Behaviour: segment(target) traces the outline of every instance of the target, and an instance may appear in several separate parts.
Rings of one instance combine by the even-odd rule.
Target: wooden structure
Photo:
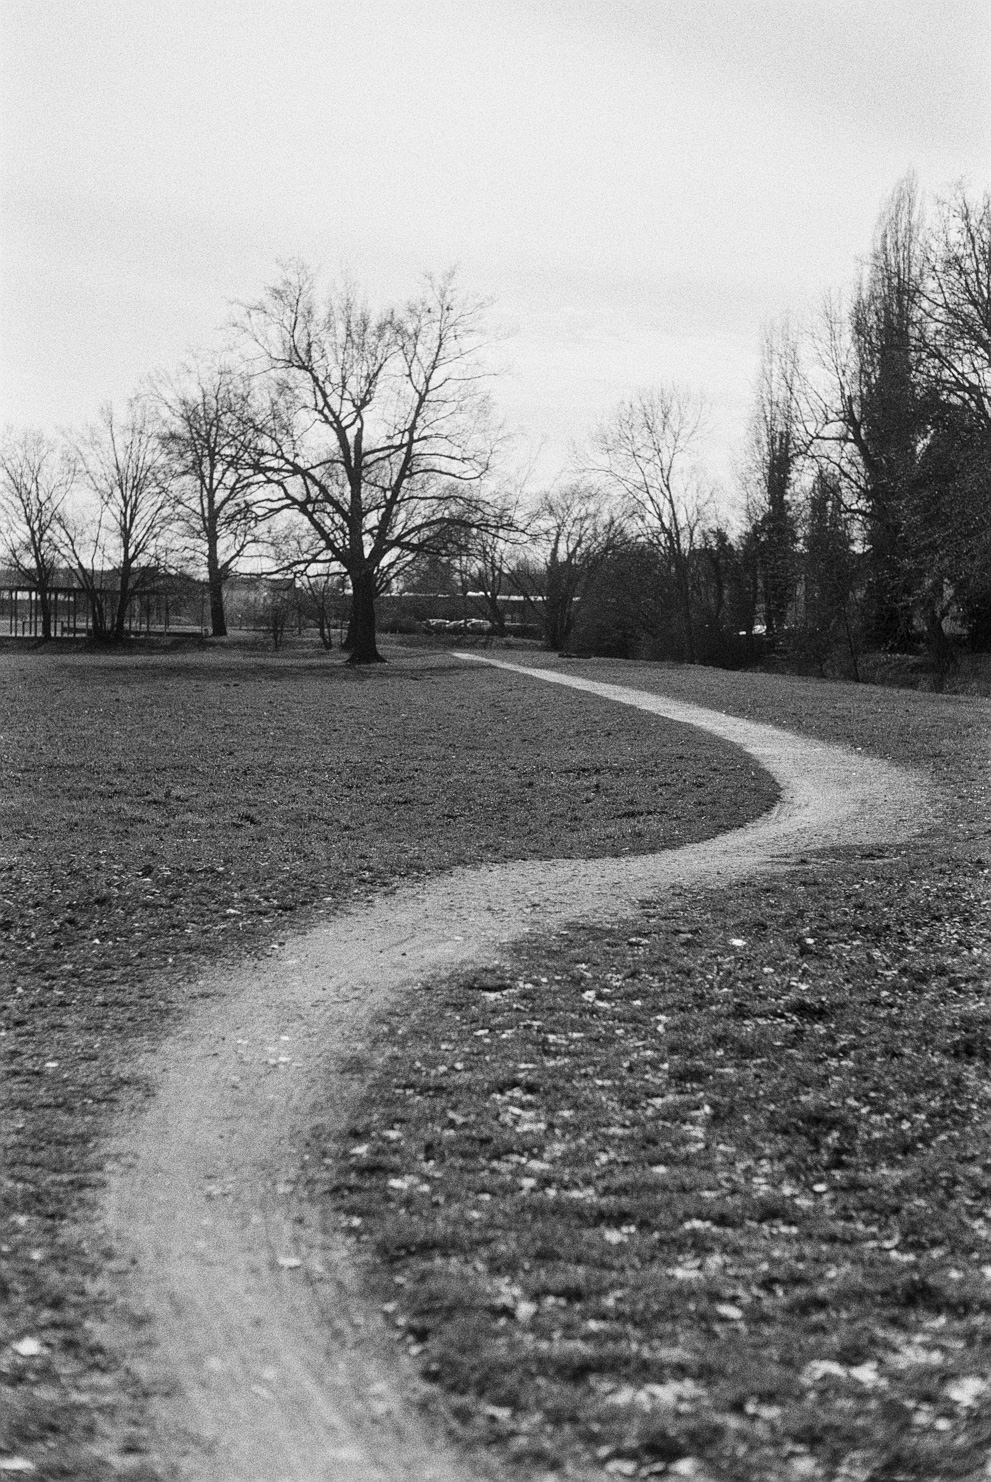
[[[204,631],[205,594],[200,583],[185,583],[182,591],[170,591],[171,583],[164,580],[158,588],[135,597],[128,607],[126,631],[130,637],[144,634],[168,635],[176,624],[183,630]],[[0,636],[37,639],[42,638],[42,616],[38,590],[16,571],[0,568]],[[90,596],[70,571],[60,571],[49,591],[52,637],[89,637],[93,631]],[[98,589],[112,603],[117,596],[111,573],[106,573],[111,579]]]

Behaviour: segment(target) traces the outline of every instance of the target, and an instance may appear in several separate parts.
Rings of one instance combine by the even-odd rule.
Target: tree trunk
[[[212,636],[218,638],[227,637],[227,630],[224,603],[224,585],[217,556],[215,550],[208,550],[207,558],[209,599]]]
[[[323,648],[328,651],[333,649],[332,628],[332,619],[321,604],[317,606],[316,613],[316,619],[320,638]]]
[[[685,663],[696,664],[696,647],[692,598],[688,573],[684,562],[681,562],[677,574],[677,583],[682,614],[684,640],[685,644]]]
[[[850,623],[848,614],[844,607],[843,622],[852,668],[852,678],[854,682],[860,683],[859,660],[859,653],[853,630]]]
[[[46,587],[40,587],[38,591],[38,598],[41,620],[41,636],[43,640],[51,640],[53,635],[52,626],[52,604],[50,595]]]
[[[935,602],[930,599],[922,605],[922,615],[926,638],[926,644],[933,667],[935,689],[941,692],[944,688],[947,676],[956,666],[956,658],[953,648],[944,631],[941,614]]]
[[[348,635],[350,642],[350,653],[348,664],[353,666],[386,662],[377,650],[376,641],[375,587],[372,572],[362,571],[351,575],[352,593],[351,616]]]
[[[89,622],[87,626],[87,634],[94,640],[100,642],[109,641],[110,634],[109,627],[109,618],[104,597],[94,587],[87,588],[87,594],[89,610]]]
[[[109,635],[110,641],[114,643],[123,643],[127,634],[127,620],[131,594],[129,581],[130,573],[122,570],[120,578],[120,585],[115,604],[114,620]]]
[[[485,603],[488,613],[488,620],[492,631],[500,637],[505,637],[505,614],[501,608],[497,594],[487,590],[485,594]]]

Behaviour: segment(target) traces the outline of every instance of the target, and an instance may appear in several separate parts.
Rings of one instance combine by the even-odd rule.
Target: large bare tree
[[[171,475],[154,420],[146,404],[134,399],[121,420],[108,405],[102,411],[99,420],[78,443],[78,459],[82,483],[90,495],[88,507],[59,513],[61,545],[89,599],[95,638],[117,643],[126,637],[130,605],[155,585],[164,563],[172,516]]]
[[[705,419],[704,406],[697,396],[674,385],[640,391],[621,402],[596,433],[592,445],[592,470],[608,479],[619,493],[623,510],[633,529],[662,555],[676,593],[686,661],[692,663],[697,659],[692,582],[693,555],[705,521],[707,500],[695,478],[692,459]]]
[[[402,305],[375,314],[351,287],[342,288],[320,299],[311,272],[297,264],[241,315],[241,328],[265,404],[255,423],[254,469],[266,482],[265,508],[293,511],[310,535],[314,557],[340,565],[351,583],[351,664],[382,662],[376,643],[375,599],[413,558],[450,549],[452,531],[493,520],[478,489],[490,466],[494,445],[486,373],[480,362],[482,305],[463,296],[451,275],[427,279],[421,294]]]
[[[0,547],[20,581],[36,593],[43,640],[53,637],[53,607],[52,592],[60,559],[59,520],[76,476],[72,458],[52,439],[40,431],[9,432],[0,444]]]
[[[258,479],[251,466],[251,386],[243,371],[223,361],[188,365],[177,378],[155,380],[151,394],[161,421],[161,440],[173,478],[173,509],[177,528],[184,550],[206,569],[213,636],[224,637],[227,631],[224,604],[224,586],[258,538],[258,512],[250,496]]]

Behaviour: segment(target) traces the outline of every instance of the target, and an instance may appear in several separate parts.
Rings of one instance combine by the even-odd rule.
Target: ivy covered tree
[[[745,477],[748,523],[759,580],[761,606],[767,638],[772,648],[778,646],[785,632],[795,595],[798,575],[796,501],[796,477],[804,449],[804,436],[799,404],[798,352],[795,337],[787,322],[765,333]]]

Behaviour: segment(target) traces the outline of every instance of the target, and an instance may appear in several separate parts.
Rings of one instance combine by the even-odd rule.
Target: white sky
[[[253,298],[276,274],[276,259],[300,255],[331,276],[345,269],[380,302],[407,295],[423,272],[458,264],[465,288],[496,299],[492,320],[504,334],[499,404],[547,474],[622,394],[672,377],[706,390],[712,403],[711,461],[725,473],[745,422],[762,322],[787,309],[800,312],[851,279],[883,200],[909,166],[931,190],[963,178],[982,191],[991,177],[991,6],[987,0],[0,0],[2,188],[0,422],[53,427],[85,422],[105,399],[123,400],[148,370],[175,365],[189,349],[215,342],[233,301]]]

